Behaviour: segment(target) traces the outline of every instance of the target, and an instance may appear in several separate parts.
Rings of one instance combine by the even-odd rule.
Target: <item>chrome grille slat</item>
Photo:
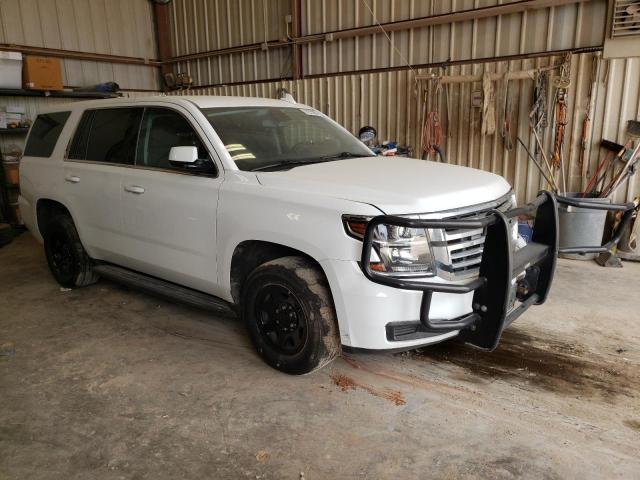
[[[483,245],[475,248],[462,250],[463,251],[454,250],[456,251],[450,251],[450,256],[451,260],[455,262],[457,260],[477,255],[481,255],[484,249]]]
[[[481,237],[471,239],[459,242],[452,243],[446,242],[446,248],[450,253],[457,250],[461,250],[467,248],[478,245],[483,245],[485,238],[483,234]]]
[[[452,280],[459,280],[477,276],[482,258],[486,233],[485,229],[435,229],[430,231],[431,243],[439,276]],[[444,218],[451,219],[479,219],[488,216],[493,208],[504,211],[510,208],[509,201],[505,200],[498,204],[494,204],[488,208],[485,206],[473,211],[468,210],[458,213],[452,212]]]
[[[454,272],[464,267],[468,267],[474,265],[479,265],[481,261],[481,257],[477,257],[475,258],[457,262],[455,262],[452,264]]]
[[[458,230],[446,231],[445,234],[447,241],[455,240],[460,238],[464,238],[475,235],[484,235],[483,229],[467,230],[462,230]]]

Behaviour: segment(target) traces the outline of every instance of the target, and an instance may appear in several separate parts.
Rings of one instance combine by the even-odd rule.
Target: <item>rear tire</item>
[[[274,368],[289,374],[306,374],[318,369],[331,362],[340,352],[340,342],[335,312],[329,287],[322,271],[310,261],[301,257],[290,256],[277,259],[261,265],[251,273],[244,285],[241,311],[252,341],[258,352],[265,362]]]
[[[67,288],[86,286],[96,282],[99,277],[93,270],[93,262],[84,249],[82,245],[73,221],[69,215],[61,214],[55,217],[48,223],[43,235],[46,258],[51,272],[60,285]]]

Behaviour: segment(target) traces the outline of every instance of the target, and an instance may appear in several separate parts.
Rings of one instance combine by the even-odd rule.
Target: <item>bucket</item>
[[[560,204],[558,205],[559,223],[559,247],[598,246],[602,244],[603,236],[607,213],[607,210],[593,210]],[[578,198],[582,201],[589,203],[611,203],[611,200],[607,198],[598,198],[588,197],[582,198],[580,193],[569,193],[565,195],[570,198]],[[583,260],[591,260],[597,257],[599,254],[592,253],[583,255],[577,254],[561,254],[560,256],[564,258]]]

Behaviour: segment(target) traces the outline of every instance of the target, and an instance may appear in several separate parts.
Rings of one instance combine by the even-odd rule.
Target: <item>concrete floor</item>
[[[0,252],[0,479],[238,478],[267,479],[376,478],[640,478],[640,264],[625,263],[624,269],[604,269],[591,262],[560,261],[552,297],[545,306],[531,309],[505,334],[501,346],[489,355],[452,342],[411,353],[350,354],[311,376],[291,377],[270,369],[256,356],[239,322],[167,302],[105,281],[84,289],[62,291],[49,274],[41,247],[26,233]]]

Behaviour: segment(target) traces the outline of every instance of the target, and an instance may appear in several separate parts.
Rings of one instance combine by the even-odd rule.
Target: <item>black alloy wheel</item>
[[[255,314],[260,332],[266,341],[279,352],[285,355],[295,355],[301,351],[307,340],[308,330],[307,319],[300,303],[292,291],[283,285],[275,284],[269,284],[262,287],[257,293],[255,303]]]
[[[75,279],[76,271],[75,261],[74,257],[72,244],[63,232],[56,231],[48,240],[48,246],[52,270],[56,273],[56,277],[62,280],[66,283],[70,283]]]

